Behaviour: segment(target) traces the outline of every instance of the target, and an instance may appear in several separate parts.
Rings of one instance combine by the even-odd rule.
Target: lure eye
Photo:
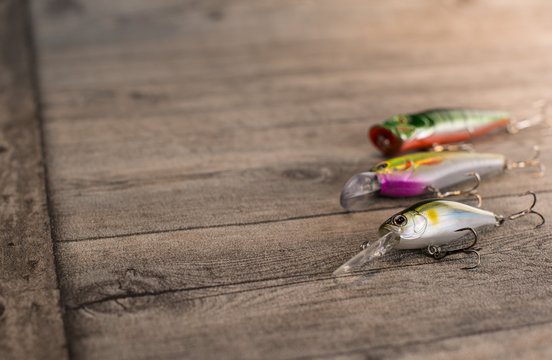
[[[408,121],[406,117],[400,115],[397,117],[397,121],[402,124],[407,125],[408,123]]]
[[[406,217],[403,215],[398,215],[393,218],[393,223],[398,226],[404,226],[406,225],[408,221]]]
[[[376,170],[382,170],[388,167],[388,163],[386,162],[382,163],[381,163],[376,166]]]

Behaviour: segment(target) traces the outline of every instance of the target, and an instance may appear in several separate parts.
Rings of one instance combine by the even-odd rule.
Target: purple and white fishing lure
[[[380,162],[368,172],[359,173],[351,178],[345,185],[342,191],[340,201],[343,208],[351,210],[361,208],[371,201],[373,196],[378,195],[393,197],[408,197],[432,194],[442,198],[450,195],[471,194],[479,198],[474,191],[479,183],[479,178],[503,174],[506,170],[531,166],[539,168],[539,174],[542,175],[544,168],[537,158],[539,149],[533,159],[525,161],[510,162],[501,154],[467,152],[451,152],[447,151],[435,152],[424,152],[405,155]],[[471,175],[476,181],[475,187],[467,190],[442,193],[441,191],[469,180]]]

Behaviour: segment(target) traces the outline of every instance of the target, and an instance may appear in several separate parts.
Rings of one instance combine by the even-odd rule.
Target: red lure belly
[[[468,140],[487,133],[499,128],[504,128],[510,124],[510,117],[506,112],[464,110],[431,110],[424,112],[407,115],[397,115],[382,124],[374,126],[369,130],[368,136],[377,148],[386,155],[394,155],[413,150],[428,148],[436,144],[443,144]]]

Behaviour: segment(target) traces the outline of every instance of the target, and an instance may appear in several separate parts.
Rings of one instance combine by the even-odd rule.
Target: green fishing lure
[[[464,109],[433,109],[416,113],[395,115],[383,123],[370,128],[368,136],[374,145],[385,155],[394,155],[412,150],[429,148],[437,144],[444,144],[463,141],[482,135],[499,128],[505,128],[513,134],[521,129],[543,122],[546,103],[538,103],[541,109],[540,113],[530,118],[515,122],[509,112],[499,111],[470,110]]]

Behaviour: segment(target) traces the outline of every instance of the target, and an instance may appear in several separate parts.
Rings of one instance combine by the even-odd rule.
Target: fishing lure
[[[534,214],[540,217],[542,221],[537,227],[541,227],[545,222],[544,216],[533,210],[537,199],[536,194],[530,191],[523,195],[533,195],[533,203],[529,208],[506,217],[461,203],[448,200],[427,200],[419,202],[408,208],[394,215],[382,224],[379,229],[379,239],[372,243],[365,242],[361,247],[361,251],[335,271],[333,275],[338,275],[348,271],[353,267],[362,263],[369,262],[381,257],[392,248],[401,249],[421,249],[426,248],[430,255],[437,259],[459,251],[476,253],[478,260],[476,265],[468,268],[477,267],[480,263],[480,254],[472,247],[477,243],[478,237],[475,229],[487,226],[499,226],[508,220],[513,220],[529,214]],[[455,250],[449,251],[445,250],[440,246],[457,241],[465,235],[465,231],[469,231],[474,237],[473,242],[468,246]]]
[[[539,106],[541,110],[539,114],[525,120],[515,121],[509,113],[501,111],[491,111],[456,109],[434,109],[411,114],[402,114],[396,115],[381,124],[370,128],[368,136],[375,146],[385,155],[394,155],[412,150],[428,148],[436,144],[444,144],[468,140],[486,133],[498,128],[505,128],[511,133],[515,133],[522,129],[538,124],[545,119],[545,103],[540,101]]]
[[[369,171],[360,173],[352,177],[345,185],[341,193],[340,202],[345,209],[352,209],[360,207],[371,200],[378,194],[391,197],[405,197],[432,194],[440,198],[455,195],[467,194],[475,196],[480,204],[481,200],[475,189],[479,184],[480,177],[504,174],[507,170],[532,166],[540,169],[539,174],[543,174],[544,168],[538,159],[539,151],[536,146],[536,153],[532,160],[509,162],[503,155],[487,153],[463,152],[426,152],[409,154],[380,162]],[[441,190],[461,183],[467,180],[466,174],[473,176],[476,184],[471,188],[466,190],[459,190],[442,193]]]

